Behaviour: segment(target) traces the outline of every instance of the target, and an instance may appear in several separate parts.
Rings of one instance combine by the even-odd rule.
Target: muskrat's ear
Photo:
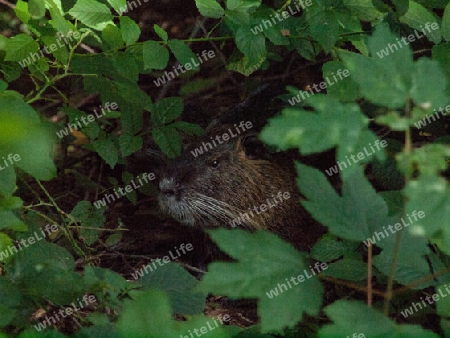
[[[254,160],[263,158],[266,151],[265,147],[262,141],[258,140],[256,134],[251,134],[253,135],[248,135],[241,138],[241,142],[240,143],[242,147],[245,152],[246,157],[251,160]]]

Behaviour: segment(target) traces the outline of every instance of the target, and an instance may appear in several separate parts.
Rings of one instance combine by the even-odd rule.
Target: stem
[[[393,294],[393,286],[394,278],[400,245],[402,234],[402,232],[396,232],[396,236],[392,262],[390,269],[388,280],[386,295],[385,297],[383,310],[385,315],[388,316],[389,310],[389,303],[392,298]],[[408,154],[412,151],[412,147],[411,134],[410,127],[405,132],[405,142],[404,153]],[[411,103],[408,98],[405,105],[405,115],[407,118],[411,118]],[[407,185],[410,179],[411,173],[409,169],[405,176],[405,186]],[[404,206],[403,211],[403,217],[406,217],[406,211]],[[403,205],[407,204],[405,198]]]
[[[61,209],[42,184],[38,179],[35,179],[38,184],[47,197],[50,201],[53,207],[62,215],[66,217],[70,220],[69,225],[67,225],[68,228],[71,223],[76,223],[76,220],[69,214],[68,214]],[[66,227],[60,226],[58,225],[59,230],[63,232],[66,237],[71,243],[72,245],[81,256],[86,257],[85,253],[83,251],[78,245],[73,237],[71,233]]]
[[[372,245],[369,241],[368,252],[368,259],[367,266],[368,264],[367,291],[367,304],[370,308],[372,305],[373,292],[372,287]]]

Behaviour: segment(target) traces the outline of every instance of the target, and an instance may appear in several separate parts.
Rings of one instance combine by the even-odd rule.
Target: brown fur
[[[232,125],[223,125],[210,128],[202,139],[189,145],[177,160],[166,171],[161,180],[159,202],[163,210],[182,223],[203,227],[230,227],[230,222],[245,213],[249,216],[242,223],[241,227],[250,230],[263,229],[271,231],[291,242],[298,248],[304,250],[309,249],[323,232],[320,226],[313,223],[299,202],[301,198],[297,188],[292,160],[282,153],[269,153],[261,142],[257,141],[251,129],[246,132],[195,157],[191,152],[196,148],[202,146],[202,142],[211,142],[211,138],[224,133],[230,128],[234,130]],[[258,215],[253,208],[265,204],[268,198],[273,207]],[[288,192],[291,197],[287,199],[278,199],[279,192],[283,193]],[[274,198],[279,202],[275,206]]]

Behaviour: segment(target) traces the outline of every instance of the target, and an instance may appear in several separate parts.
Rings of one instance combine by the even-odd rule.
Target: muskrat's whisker
[[[219,219],[228,222],[237,219],[243,219],[243,226],[249,228],[256,228],[257,226],[254,220],[250,217],[246,222],[240,215],[245,211],[220,200],[218,200],[212,197],[201,194],[196,194],[196,198],[192,201],[196,206],[201,207],[196,210],[203,214],[215,224],[220,224]]]

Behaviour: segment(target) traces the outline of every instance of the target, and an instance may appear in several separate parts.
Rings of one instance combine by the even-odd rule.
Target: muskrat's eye
[[[217,160],[213,160],[211,163],[211,167],[214,169],[215,169],[219,166],[220,162],[220,161],[216,159]]]

